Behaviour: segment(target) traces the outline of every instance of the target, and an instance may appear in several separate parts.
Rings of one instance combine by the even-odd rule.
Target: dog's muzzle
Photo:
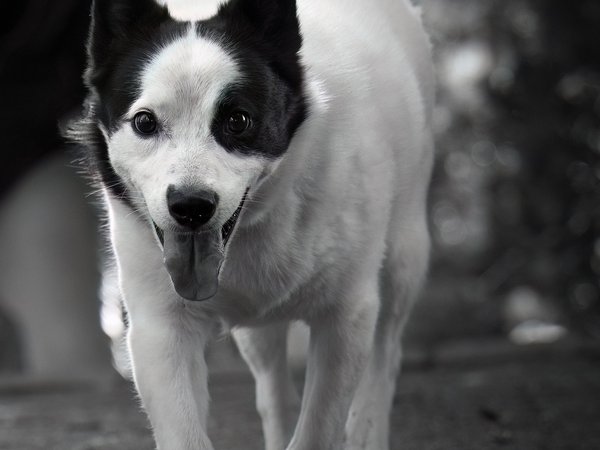
[[[186,233],[161,230],[153,221],[154,230],[163,250],[164,262],[177,293],[186,300],[197,301],[208,300],[216,295],[219,283],[219,275],[225,254],[225,248],[231,237],[246,200],[248,189],[242,199],[237,209],[219,230],[202,230]]]

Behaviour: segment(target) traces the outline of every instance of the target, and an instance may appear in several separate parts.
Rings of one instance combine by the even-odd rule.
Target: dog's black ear
[[[88,43],[88,82],[93,85],[103,75],[103,69],[111,58],[130,37],[141,30],[148,27],[157,26],[163,21],[169,18],[169,14],[167,8],[158,4],[153,0],[93,0],[92,4],[90,33]]]
[[[302,45],[302,40],[297,11],[296,0],[231,0],[220,8],[219,15],[232,25],[233,29],[238,30],[250,28],[253,36],[256,36],[264,42],[268,48],[272,48],[272,53],[279,61],[281,66],[298,65],[298,53]]]

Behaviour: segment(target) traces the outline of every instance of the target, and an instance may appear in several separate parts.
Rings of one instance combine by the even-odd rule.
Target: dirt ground
[[[502,344],[481,343],[478,350],[471,345],[469,352],[456,345],[427,355],[408,357],[406,372],[399,378],[392,419],[391,450],[468,450],[497,449],[526,450],[555,450],[600,449],[600,347],[596,344],[559,345],[523,348]],[[119,380],[109,386],[60,385],[47,382],[13,379],[0,381],[0,450],[128,450],[151,449],[153,445],[147,421],[140,409],[131,385]],[[213,374],[211,381],[212,407],[209,431],[217,449],[238,450],[258,450],[263,448],[259,418],[255,411],[252,379],[243,370]]]

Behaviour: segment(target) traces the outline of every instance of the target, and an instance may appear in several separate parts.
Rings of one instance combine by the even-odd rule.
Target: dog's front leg
[[[213,450],[212,445],[206,434],[207,411],[208,407],[207,372],[204,356],[205,343],[208,337],[202,323],[190,323],[185,311],[155,313],[157,311],[140,311],[129,307],[130,327],[128,338],[133,367],[134,380],[143,404],[152,425],[157,445],[160,450]]]
[[[111,236],[119,271],[119,282],[129,319],[128,342],[134,380],[143,404],[152,425],[157,445],[160,450],[213,450],[212,444],[207,436],[206,427],[208,405],[207,372],[204,356],[205,345],[212,334],[213,324],[201,310],[202,304],[185,303],[172,289],[170,280],[163,263],[163,256],[155,242],[150,230],[120,202],[114,201],[110,203]]]
[[[367,361],[372,344],[378,308],[377,289],[372,289],[367,295],[362,297],[357,304],[350,306],[348,301],[335,312],[331,312],[310,323],[311,331],[311,338],[308,359],[306,380],[300,417],[291,443],[287,450],[339,450],[343,447],[344,427],[352,401]]]
[[[287,363],[287,341],[288,323],[266,325],[259,328],[236,328],[233,333],[240,351],[252,371],[256,384],[256,404],[262,420],[266,450],[283,450],[290,439],[300,403]]]

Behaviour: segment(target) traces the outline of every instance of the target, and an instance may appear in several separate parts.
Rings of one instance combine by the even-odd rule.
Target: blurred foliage
[[[429,25],[433,33],[440,84],[439,103],[436,119],[439,153],[432,192],[432,228],[436,245],[434,278],[448,276],[476,280],[470,295],[507,300],[516,292],[539,298],[542,309],[557,311],[558,320],[578,331],[600,337],[600,180],[600,3],[596,0],[489,0],[467,1],[423,0]]]

